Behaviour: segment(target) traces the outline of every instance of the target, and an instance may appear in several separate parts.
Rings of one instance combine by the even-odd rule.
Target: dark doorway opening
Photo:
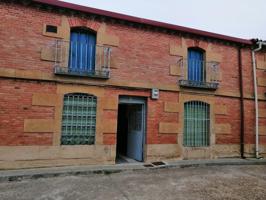
[[[117,139],[117,155],[124,156],[128,155],[127,154],[127,142],[128,124],[127,107],[127,105],[120,104],[119,106],[118,113],[118,122]]]
[[[117,137],[116,160],[117,163],[121,163],[136,162],[136,161],[143,162],[143,153],[145,126],[145,100],[126,97],[122,97],[124,98],[120,98],[120,101],[118,109],[118,116]]]

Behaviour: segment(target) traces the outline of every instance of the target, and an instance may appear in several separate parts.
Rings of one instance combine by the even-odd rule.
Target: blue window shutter
[[[69,70],[73,72],[81,72],[79,73],[86,72],[93,72],[95,69],[95,60],[96,40],[96,35],[93,33],[88,32],[83,30],[73,30],[71,33],[70,43],[69,64]]]
[[[203,60],[204,62],[203,54],[202,52],[197,50],[191,49],[189,49],[188,54],[188,80],[195,81],[200,81],[198,82],[204,81],[204,65]]]
[[[78,65],[77,64],[77,53],[78,55],[77,48],[78,50],[77,45],[76,41],[77,43],[78,34],[74,32],[71,32],[70,46],[69,59],[69,70],[71,71],[75,71]]]
[[[88,46],[90,47],[89,51],[89,55],[87,61],[88,64],[87,65],[89,69],[94,71],[95,69],[95,60],[96,44],[96,36],[94,35],[89,35],[89,37],[87,39]]]

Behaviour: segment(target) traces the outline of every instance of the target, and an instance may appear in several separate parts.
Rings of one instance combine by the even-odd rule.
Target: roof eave
[[[100,15],[113,18],[127,21],[152,26],[159,27],[176,31],[202,36],[210,38],[224,40],[230,42],[247,45],[251,45],[253,44],[251,40],[228,36],[220,34],[209,32],[191,28],[176,25],[147,19],[132,16],[103,10],[84,6],[56,0],[33,0],[33,2],[35,2],[49,5],[54,6],[70,9],[79,11],[92,14]]]

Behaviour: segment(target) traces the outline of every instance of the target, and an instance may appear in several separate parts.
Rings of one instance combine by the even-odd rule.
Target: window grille
[[[64,95],[64,100],[62,120],[62,126],[61,145],[85,145],[94,144],[95,140],[96,119],[96,115],[97,99],[95,96],[86,94],[74,93]]]
[[[191,147],[202,147],[209,146],[210,136],[209,131],[210,133],[210,111],[209,104],[203,102],[197,101],[189,101],[191,102],[186,102],[184,106],[184,131],[183,142],[184,146]]]

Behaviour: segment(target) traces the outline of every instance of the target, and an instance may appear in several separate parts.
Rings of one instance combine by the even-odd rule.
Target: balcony
[[[199,60],[186,59],[180,58],[177,63],[177,64],[180,69],[181,75],[179,81],[180,88],[181,87],[187,88],[204,89],[211,90],[215,90],[218,88],[219,84],[219,63],[214,61],[208,62],[203,61]]]
[[[85,43],[72,42],[60,40],[57,40],[54,45],[54,52],[55,58],[54,69],[54,73],[58,75],[74,76],[95,78],[106,79],[110,78],[110,68],[111,48],[106,46],[100,45],[89,45]]]

